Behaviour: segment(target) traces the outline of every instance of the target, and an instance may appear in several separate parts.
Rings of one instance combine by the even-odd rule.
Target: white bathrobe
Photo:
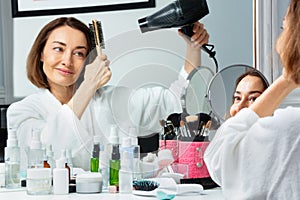
[[[93,135],[101,134],[102,144],[107,144],[110,133],[111,124],[116,124],[120,129],[121,133],[126,134],[130,127],[138,128],[138,135],[144,135],[161,131],[159,120],[164,119],[170,114],[176,112],[181,112],[181,107],[178,95],[178,90],[176,95],[170,90],[159,87],[149,88],[143,88],[133,91],[124,87],[117,87],[107,86],[98,90],[84,112],[80,120],[75,116],[73,111],[66,105],[62,105],[47,89],[40,89],[38,93],[29,96],[18,102],[12,104],[7,110],[8,127],[13,127],[17,128],[17,135],[19,143],[22,149],[22,160],[21,167],[23,171],[26,167],[26,159],[24,148],[30,146],[31,140],[31,131],[33,127],[42,129],[41,136],[42,145],[52,144],[55,158],[59,158],[61,149],[70,149],[72,153],[73,166],[89,170],[89,162],[93,145]],[[173,84],[172,87],[177,88],[187,85],[182,81],[186,80],[180,80],[181,83]],[[81,100],[75,100],[74,105]]]
[[[284,109],[278,109],[272,117],[259,118],[257,114],[248,108],[241,110],[236,116],[229,119],[220,127],[212,141],[206,150],[204,159],[213,180],[221,186],[226,199],[235,200],[246,200],[244,199],[263,200],[267,199],[274,200],[293,200],[300,199],[300,108],[289,107]]]

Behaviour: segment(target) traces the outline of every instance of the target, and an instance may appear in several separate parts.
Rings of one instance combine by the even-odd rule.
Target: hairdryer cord
[[[205,44],[203,45],[202,45],[201,49],[205,51],[210,57],[211,58],[212,58],[215,64],[216,68],[216,74],[218,71],[218,63],[215,57],[216,53],[216,51],[213,51],[214,47],[214,45],[210,44]],[[209,47],[211,48],[208,48]]]

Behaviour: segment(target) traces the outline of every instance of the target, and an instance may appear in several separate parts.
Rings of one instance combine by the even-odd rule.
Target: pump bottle
[[[28,160],[28,168],[43,168],[44,166],[44,153],[40,139],[40,129],[37,128],[33,128],[32,131],[32,139],[29,151]]]
[[[19,148],[17,139],[16,134],[16,130],[14,129],[9,129],[7,143],[7,147],[5,147],[5,187],[8,188],[19,188],[20,186],[20,148]]]

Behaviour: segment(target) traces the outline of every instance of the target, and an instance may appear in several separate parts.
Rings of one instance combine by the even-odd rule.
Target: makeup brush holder
[[[179,141],[179,146],[178,163],[185,164],[189,165],[188,166],[188,172],[189,177],[187,178],[201,178],[210,177],[209,173],[206,166],[204,162],[204,153],[209,143],[210,142],[204,142],[184,141]]]

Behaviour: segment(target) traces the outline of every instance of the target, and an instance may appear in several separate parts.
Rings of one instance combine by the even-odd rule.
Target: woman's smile
[[[73,75],[75,73],[69,70],[70,69],[56,68],[56,71],[57,69],[59,73],[63,75],[68,75],[66,76],[70,75]]]

